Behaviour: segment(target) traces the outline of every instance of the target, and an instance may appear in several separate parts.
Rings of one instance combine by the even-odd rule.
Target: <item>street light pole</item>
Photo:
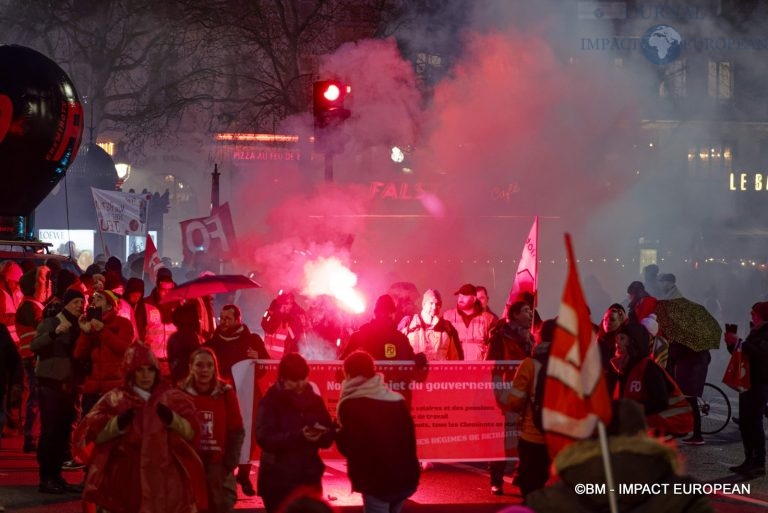
[[[334,178],[333,177],[333,153],[329,151],[325,151],[324,168],[324,174],[326,182],[333,182]]]

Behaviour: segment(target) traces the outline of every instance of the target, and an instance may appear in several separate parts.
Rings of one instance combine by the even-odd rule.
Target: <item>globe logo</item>
[[[594,14],[595,18],[599,19],[603,17],[604,16],[604,12],[601,8],[597,8],[596,10],[595,8]]]
[[[641,48],[644,56],[652,63],[658,65],[665,65],[674,61],[680,54],[682,47],[682,39],[679,33],[674,29],[667,25],[656,25],[649,28],[643,35],[641,39]]]

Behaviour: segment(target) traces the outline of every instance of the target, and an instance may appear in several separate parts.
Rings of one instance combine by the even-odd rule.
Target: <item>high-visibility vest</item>
[[[670,391],[668,395],[668,405],[666,409],[658,413],[646,417],[649,428],[662,430],[667,433],[687,433],[693,431],[693,414],[689,403],[672,377],[663,369],[659,367],[663,372]],[[624,387],[624,397],[645,404],[647,397],[647,391],[642,384],[647,364],[657,365],[649,356],[642,360],[630,371]]]
[[[19,346],[18,346],[20,355],[22,359],[35,357],[31,349],[31,343],[36,333],[36,326],[29,326],[16,323],[15,328],[18,339]],[[25,297],[20,304],[19,309],[26,302],[33,303],[42,312],[45,306],[39,301]]]

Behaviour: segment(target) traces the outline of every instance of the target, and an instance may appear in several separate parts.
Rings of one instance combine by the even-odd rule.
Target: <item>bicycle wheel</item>
[[[731,417],[731,407],[729,399],[723,391],[716,386],[709,383],[705,383],[701,397],[697,398],[698,405],[701,416],[701,429],[703,434],[714,434],[723,430],[728,423]]]

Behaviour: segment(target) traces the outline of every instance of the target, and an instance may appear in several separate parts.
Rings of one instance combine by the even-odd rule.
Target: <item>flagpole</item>
[[[601,420],[597,424],[604,468],[610,508],[611,513],[618,513],[617,499],[612,471],[612,467],[610,459],[610,453],[607,440],[607,435],[605,425]]]
[[[534,316],[538,303],[538,276],[539,256],[538,251],[539,221],[539,217],[540,216],[536,215],[534,221],[535,225],[536,249],[536,253],[534,261],[534,266],[535,270],[534,277],[534,306],[533,304]]]

